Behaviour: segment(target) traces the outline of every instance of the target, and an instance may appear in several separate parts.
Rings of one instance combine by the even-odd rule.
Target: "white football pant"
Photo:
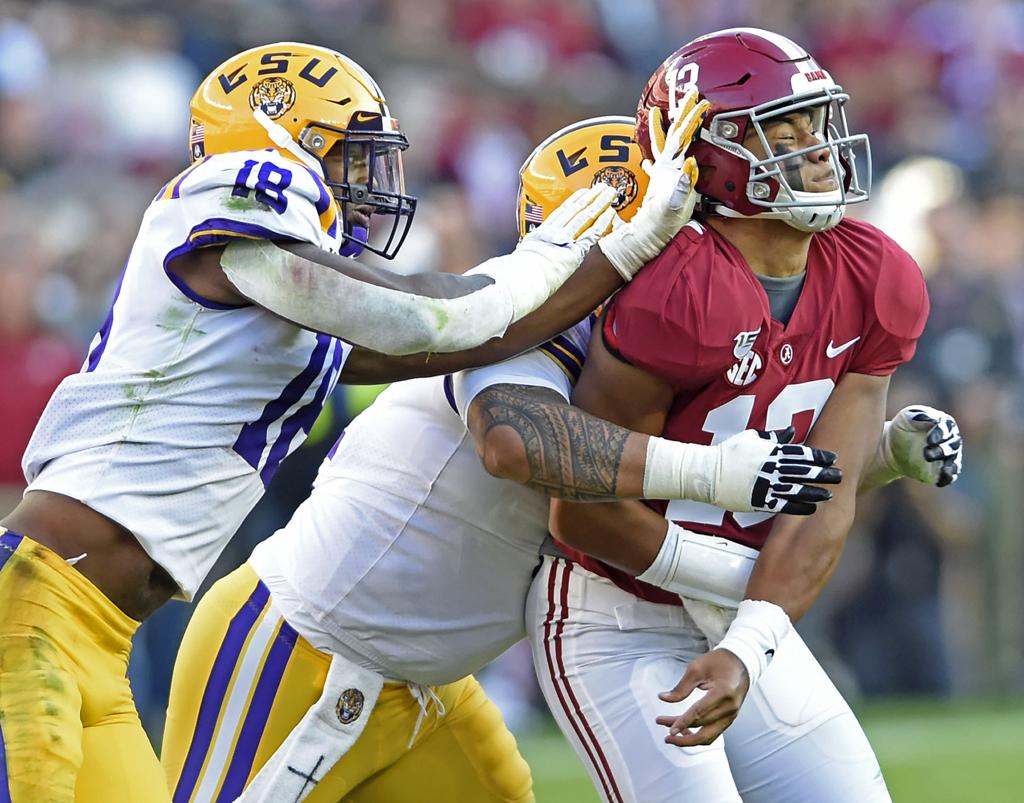
[[[666,803],[674,801],[712,803],[891,803],[876,757],[851,710],[795,631],[784,641],[768,670],[748,695],[735,722],[711,745],[684,749],[663,742],[669,730],[654,721],[658,715],[679,715],[704,692],[699,691],[679,705],[662,702],[656,694],[674,687],[693,658],[707,651],[707,641],[682,607],[646,602],[566,559],[546,556],[531,586],[526,605],[526,625],[541,688],[559,726],[572,745],[602,797],[610,803]]]

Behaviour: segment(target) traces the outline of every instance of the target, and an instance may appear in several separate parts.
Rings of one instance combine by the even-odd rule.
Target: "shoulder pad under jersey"
[[[879,324],[894,337],[916,339],[922,334],[929,311],[929,301],[922,271],[914,259],[888,236],[883,235],[879,273],[874,295],[875,314]]]
[[[168,183],[155,200],[181,204],[191,226],[190,241],[196,246],[219,244],[234,238],[249,238],[308,242],[328,250],[336,250],[339,231],[338,206],[323,180],[309,168],[272,150],[234,152],[210,155],[192,165]]]

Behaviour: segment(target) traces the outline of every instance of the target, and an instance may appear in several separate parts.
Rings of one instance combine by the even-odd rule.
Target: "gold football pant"
[[[174,670],[161,757],[175,803],[205,803],[235,799],[321,695],[331,658],[311,646],[271,609],[269,591],[247,564],[214,585],[196,608],[185,635]],[[308,803],[421,803],[525,803],[533,800],[531,774],[500,714],[472,676],[454,683],[432,688],[445,712],[430,703],[425,714],[406,684],[386,683],[358,741],[315,786]]]
[[[51,803],[127,801],[167,801],[168,797],[160,766],[138,718],[126,674],[132,636],[138,625],[108,600],[91,582],[52,551],[26,537],[0,528],[0,803]]]

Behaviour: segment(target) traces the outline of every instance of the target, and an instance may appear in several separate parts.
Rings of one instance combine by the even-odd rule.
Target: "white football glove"
[[[698,196],[695,190],[698,178],[698,168],[695,159],[684,156],[710,105],[708,101],[698,101],[698,92],[692,88],[683,98],[677,118],[671,120],[667,133],[663,133],[662,110],[656,107],[649,109],[649,128],[654,161],[645,160],[642,166],[651,178],[640,207],[632,219],[601,240],[599,246],[614,268],[628,281],[648,262],[655,258],[690,219]]]
[[[649,441],[643,491],[645,498],[689,499],[708,503],[733,512],[762,512],[810,515],[816,510],[817,504],[831,499],[831,491],[817,486],[841,483],[842,471],[834,466],[837,456],[834,452],[789,443],[796,431],[790,427],[785,430],[769,432],[746,430],[713,446],[684,444],[653,437]]]
[[[488,275],[512,297],[513,323],[542,305],[578,268],[594,243],[610,229],[615,213],[611,205],[617,198],[617,191],[602,182],[588,188],[577,190],[547,216],[543,222],[524,237],[511,254],[491,259],[469,272]]]
[[[885,423],[876,456],[866,471],[864,485],[880,485],[900,477],[908,477],[926,484],[943,487],[956,481],[962,469],[963,443],[955,418],[946,412],[923,405],[911,405],[900,410],[892,420]]]

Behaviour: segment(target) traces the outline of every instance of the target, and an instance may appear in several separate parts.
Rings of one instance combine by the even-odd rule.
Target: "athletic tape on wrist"
[[[686,499],[709,503],[713,502],[717,478],[719,450],[715,447],[678,442],[652,436],[648,442],[643,488],[644,497],[650,499]]]
[[[736,616],[724,638],[716,647],[733,653],[743,664],[747,671],[751,688],[755,685],[769,665],[781,643],[792,627],[788,614],[778,605],[764,600],[743,600],[738,607]]]

